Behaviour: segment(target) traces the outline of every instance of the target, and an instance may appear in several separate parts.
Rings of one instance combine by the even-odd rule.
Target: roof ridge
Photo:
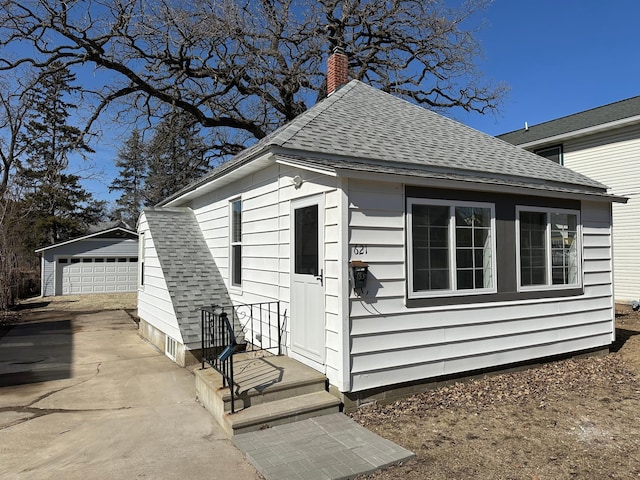
[[[535,128],[563,120],[568,119],[572,117],[580,115],[587,114],[594,111],[612,107],[614,105],[632,101],[633,100],[640,99],[640,95],[639,95],[615,101],[602,105],[590,108],[569,114],[559,117],[544,121],[533,125],[528,126],[529,129]],[[523,128],[519,128],[514,130],[497,135],[498,138],[512,134],[516,132],[520,132]],[[629,116],[622,118],[631,118]]]
[[[343,98],[346,93],[357,85],[360,81],[354,79],[317,103],[291,122],[285,125],[281,132],[274,134],[274,140],[279,140],[270,142],[266,145],[273,145],[282,146],[296,136],[299,132],[310,124],[318,117],[334,106],[336,102]]]

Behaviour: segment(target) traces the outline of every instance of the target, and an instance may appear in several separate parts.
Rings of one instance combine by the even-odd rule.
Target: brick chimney
[[[328,59],[327,64],[327,97],[333,93],[339,88],[349,82],[348,71],[348,58],[341,47],[335,47],[335,48],[332,54]]]

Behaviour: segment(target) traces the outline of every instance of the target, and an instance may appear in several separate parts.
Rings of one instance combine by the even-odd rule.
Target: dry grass
[[[519,372],[494,376],[467,383],[462,383],[417,395],[390,405],[361,408],[352,417],[373,431],[415,452],[418,457],[402,466],[391,468],[363,478],[382,480],[395,479],[515,479],[538,480],[583,479],[634,479],[640,477],[640,380],[640,315],[627,310],[618,314],[616,351],[605,356],[564,360]]]
[[[55,317],[62,314],[85,313],[96,312],[110,310],[136,310],[137,292],[131,293],[97,294],[72,295],[49,297],[35,297],[21,301],[17,309],[18,321],[38,321],[47,318]]]

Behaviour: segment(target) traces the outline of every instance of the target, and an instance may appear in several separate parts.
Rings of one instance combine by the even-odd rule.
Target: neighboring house
[[[543,156],[605,184],[611,189],[611,193],[628,197],[628,204],[613,204],[614,233],[613,237],[615,273],[615,301],[626,302],[640,298],[640,257],[637,246],[638,222],[640,215],[640,96],[638,96],[497,136],[501,139]]]
[[[608,194],[604,185],[557,164],[354,80],[280,129],[153,208],[144,209],[139,221],[144,276],[137,299],[141,333],[182,363],[200,349],[200,308],[212,304],[225,305],[278,300],[288,315],[282,344],[285,354],[327,375],[332,388],[356,403],[380,395],[389,388],[561,354],[607,348],[614,339],[611,245],[611,203],[625,200]],[[365,276],[351,273],[356,260],[369,266]],[[329,69],[329,84],[339,72]]]
[[[35,250],[41,254],[41,296],[49,296],[75,294],[96,293],[136,292],[138,285],[138,236],[136,232],[120,227],[115,227]]]

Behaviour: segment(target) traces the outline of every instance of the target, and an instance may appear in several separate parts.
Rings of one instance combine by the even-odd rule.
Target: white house
[[[278,300],[287,312],[286,333],[282,341],[283,353],[325,374],[334,391],[355,402],[383,394],[385,390],[467,372],[573,352],[606,349],[615,338],[612,280],[611,203],[625,200],[607,193],[606,186],[560,165],[359,82],[338,78],[335,83],[344,85],[308,111],[156,207],[143,211],[139,223],[143,282],[139,290],[138,310],[144,334],[182,363],[200,347],[199,310],[202,306]],[[351,271],[356,261],[369,267],[365,276]]]
[[[612,193],[628,197],[628,204],[613,204],[613,214],[615,228],[613,237],[615,274],[614,281],[616,302],[626,302],[640,298],[640,258],[637,247],[638,220],[640,212],[640,96],[624,100],[500,135],[499,138],[551,159],[565,166],[599,181],[610,187]]]

